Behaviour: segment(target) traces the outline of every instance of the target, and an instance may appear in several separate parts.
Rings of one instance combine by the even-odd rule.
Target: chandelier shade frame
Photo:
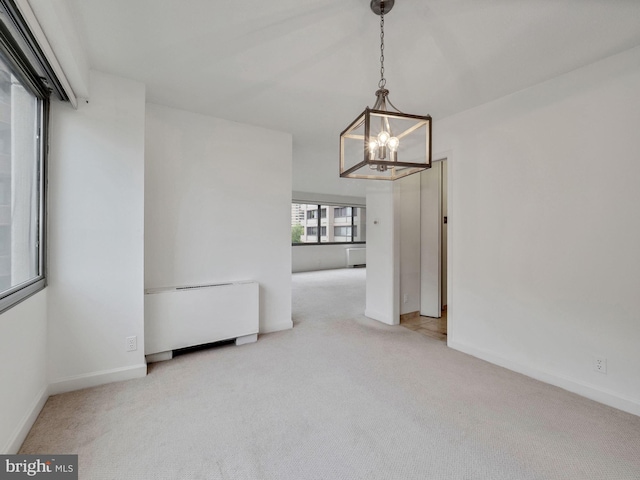
[[[431,140],[432,120],[429,115],[423,116],[383,110],[373,109],[368,107],[340,134],[340,176],[345,178],[394,180],[431,168]],[[391,136],[394,132],[400,144],[395,153],[389,147],[383,156],[373,151],[372,144],[382,131],[388,132]],[[398,130],[389,132],[391,126],[399,126]],[[411,148],[405,147],[409,140]],[[378,144],[374,149],[382,150]]]
[[[431,152],[432,140],[431,129],[432,119],[430,115],[416,115],[403,113],[392,104],[388,97],[389,91],[385,88],[386,82],[384,75],[384,18],[394,5],[394,0],[371,0],[370,7],[373,13],[380,16],[380,78],[376,95],[377,99],[372,109],[367,107],[340,135],[339,175],[344,178],[394,180],[431,168]]]

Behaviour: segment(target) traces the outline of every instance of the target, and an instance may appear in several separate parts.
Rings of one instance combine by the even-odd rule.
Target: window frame
[[[38,162],[36,176],[38,197],[37,202],[37,235],[36,248],[37,274],[29,280],[0,292],[0,314],[15,306],[46,287],[47,283],[47,180],[48,176],[47,165],[49,130],[50,94],[55,91],[61,100],[68,100],[58,80],[18,8],[13,0],[0,0],[0,54],[13,76],[17,78],[23,88],[35,97],[37,105],[37,135],[33,142],[38,150]]]
[[[315,225],[305,225],[305,235],[309,227],[315,228],[317,232],[321,233],[320,235],[314,235],[317,239],[311,242],[307,242],[291,243],[292,246],[307,246],[330,245],[366,245],[366,239],[363,241],[356,241],[352,239],[357,235],[356,231],[355,218],[360,215],[354,215],[353,212],[362,209],[366,209],[366,207],[361,205],[330,203],[325,202],[323,203],[304,201],[297,200],[290,203],[293,204],[315,206],[316,210],[307,210],[304,216],[305,220],[317,220]],[[328,232],[327,225],[322,225],[322,220],[326,219],[329,208],[338,208],[338,207],[351,209],[351,216],[343,216],[337,218],[351,218],[351,223],[348,225],[343,225],[351,228],[351,241],[327,242],[322,241],[322,231]],[[309,212],[314,212],[313,216],[309,218]],[[323,217],[322,211],[326,212]]]

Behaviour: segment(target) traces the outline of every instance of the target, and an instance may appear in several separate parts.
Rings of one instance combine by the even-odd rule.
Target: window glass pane
[[[357,207],[334,207],[334,217],[337,218],[345,217],[349,217],[357,215]]]
[[[39,247],[40,225],[40,188],[39,181],[40,161],[39,132],[41,101],[21,84],[0,56],[0,293],[37,277],[41,274]]]
[[[291,212],[292,244],[307,243],[318,243],[318,204],[306,204],[292,203]]]
[[[327,235],[327,226],[330,226],[332,224],[333,214],[333,207],[325,205],[320,205],[321,216],[320,220],[321,226],[321,231],[320,242],[323,243],[332,242],[332,235]],[[329,228],[329,233],[331,233],[331,228]]]
[[[296,203],[292,203],[291,208],[291,230],[292,244],[302,243],[302,237],[304,233],[304,227],[305,213],[303,209],[301,204]]]
[[[309,243],[343,243],[366,242],[366,211],[365,207],[306,204],[292,203],[291,211],[292,225],[292,244]],[[321,236],[318,238],[318,231]]]
[[[353,231],[353,242],[366,242],[366,209],[362,207],[352,207],[352,216],[354,228]]]
[[[346,242],[351,242],[353,237],[357,237],[358,226],[354,225],[353,226],[349,225],[350,226],[334,226],[334,235],[335,241]],[[356,241],[355,239],[352,241]]]

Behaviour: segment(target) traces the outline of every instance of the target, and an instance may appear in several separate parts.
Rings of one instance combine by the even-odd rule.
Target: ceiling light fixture
[[[431,115],[421,116],[402,113],[388,99],[389,91],[385,88],[386,82],[384,75],[384,16],[393,8],[394,0],[371,0],[370,7],[375,14],[380,16],[380,79],[378,83],[378,89],[375,94],[377,98],[373,108],[368,107],[340,134],[340,176],[348,178],[395,180],[431,167]]]

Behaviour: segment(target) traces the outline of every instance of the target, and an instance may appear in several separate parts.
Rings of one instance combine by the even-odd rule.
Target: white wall
[[[75,96],[85,98],[89,97],[90,65],[85,48],[85,43],[78,31],[68,3],[63,1],[37,0],[18,0],[19,6],[24,15],[31,8],[37,19],[38,28],[30,23],[31,28],[35,33],[41,27],[46,37],[46,42],[51,46],[55,62],[50,58],[45,43],[43,51],[54,68],[57,61],[61,65],[64,77],[70,83]],[[43,39],[38,37],[39,44],[43,47]],[[55,72],[64,85],[64,80],[60,78],[60,72]],[[28,14],[26,18],[30,22]]]
[[[144,244],[144,134],[145,86],[139,83],[94,71],[90,75],[90,103],[81,102],[77,111],[66,104],[54,101],[51,111],[51,130],[49,164],[49,246],[48,309],[49,375],[52,393],[75,389],[115,380],[144,376],[146,369],[143,352],[144,330],[143,290],[144,280],[143,250]],[[125,338],[129,336],[138,336],[138,351],[125,352]]]
[[[347,260],[346,249],[351,248],[366,248],[365,244],[358,244],[354,245],[330,245],[292,246],[292,272],[301,272],[330,269],[347,268]],[[366,207],[366,197],[361,197],[340,195],[293,191],[292,194],[292,201],[297,203],[322,204],[328,204],[333,205],[338,204],[345,205]]]
[[[291,328],[291,196],[292,140],[289,134],[241,124],[149,103],[146,119],[145,278],[146,288],[251,280],[257,280],[260,285],[260,329],[262,333]]]
[[[0,378],[0,449],[0,453],[16,453],[48,397],[47,366],[47,334],[46,307],[47,289],[37,293],[4,313],[0,317]]]
[[[636,414],[640,414],[640,294],[640,134],[640,48],[636,48],[513,95],[435,123],[434,139],[438,151],[451,150],[449,165],[450,190],[449,271],[449,345],[453,347]],[[608,374],[596,373],[593,366],[596,355],[608,358]]]
[[[366,196],[340,195],[320,193],[316,191],[312,192],[292,191],[292,202],[314,204],[312,203],[322,204],[345,205],[366,207]]]
[[[327,158],[324,153],[311,149],[304,149],[294,143],[293,153],[295,160],[293,167],[293,190],[304,192],[320,192],[327,195],[365,198],[368,180],[341,178],[339,174],[339,152],[338,148],[341,129],[337,126],[334,139],[336,147],[334,157]]]
[[[371,181],[367,189],[367,267],[366,290],[366,303],[365,316],[392,325],[399,324],[400,308],[399,304],[400,284],[399,280],[400,270],[399,237],[400,233],[399,224],[399,188],[394,186],[396,182],[380,181]]]
[[[420,311],[420,281],[421,277],[420,266],[421,253],[420,249],[421,237],[420,204],[421,193],[420,186],[420,174],[415,174],[395,181],[395,186],[399,191],[399,228],[400,284],[400,315]]]
[[[292,264],[292,272],[301,272],[321,270],[347,268],[347,256],[346,249],[351,248],[366,248],[366,245],[360,244],[348,245],[314,245],[294,246],[291,248]]]

